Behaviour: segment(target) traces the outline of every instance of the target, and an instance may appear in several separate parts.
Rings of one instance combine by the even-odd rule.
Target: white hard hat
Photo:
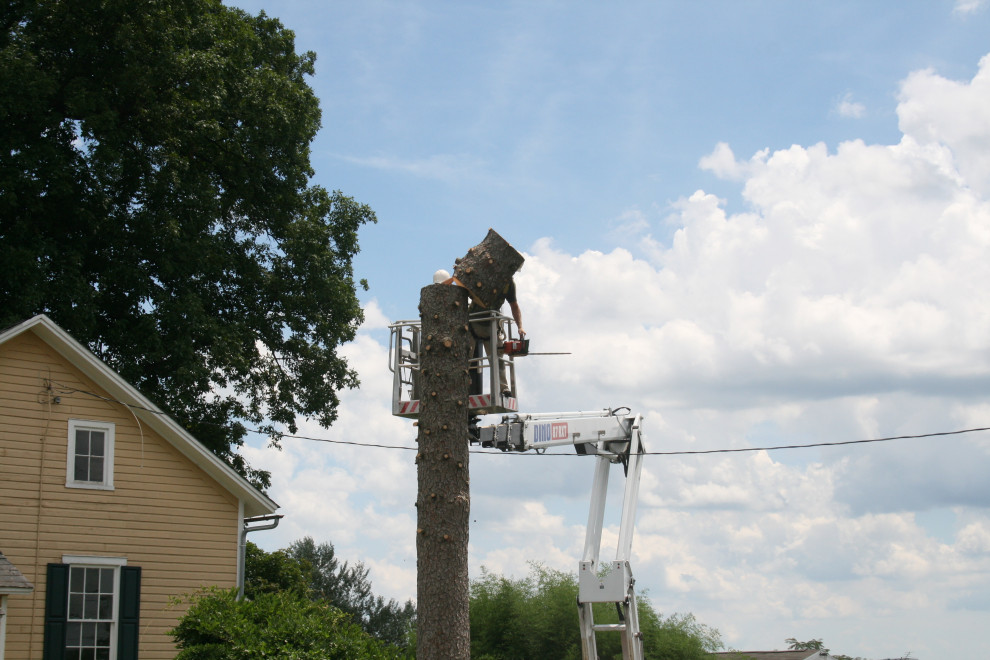
[[[436,284],[440,284],[450,279],[451,277],[450,273],[443,269],[439,269],[441,270],[436,271],[433,277],[433,282]]]

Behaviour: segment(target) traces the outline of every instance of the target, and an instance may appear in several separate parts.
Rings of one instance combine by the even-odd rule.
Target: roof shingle
[[[34,588],[32,584],[28,582],[16,567],[0,552],[0,594],[21,593],[31,592]]]

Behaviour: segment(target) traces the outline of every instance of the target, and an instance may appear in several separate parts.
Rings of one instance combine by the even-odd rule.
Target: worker
[[[503,301],[508,302],[513,320],[515,321],[520,339],[525,338],[525,331],[523,327],[521,310],[517,300],[515,282],[511,280],[502,297],[493,308],[483,307],[472,299],[468,311],[470,316],[501,309]],[[485,353],[491,360],[491,320],[472,321],[471,326],[472,333],[484,346]],[[512,397],[511,385],[508,381],[504,362],[496,358],[499,370],[499,380],[502,397]],[[434,273],[433,280],[434,284],[461,284],[444,269],[440,269]],[[501,324],[498,325],[498,342],[500,347],[505,339]]]
[[[474,321],[470,325],[472,333],[484,345],[486,354],[490,359],[498,362],[500,387],[503,398],[513,396],[506,374],[505,363],[500,359],[491,355],[491,331],[492,323],[488,320]],[[500,310],[503,301],[509,304],[512,317],[516,324],[520,339],[524,338],[526,333],[523,327],[521,310],[517,300],[515,283],[513,279],[506,289],[502,300],[498,301],[493,309],[484,307],[472,300],[469,306],[469,316],[473,318],[477,314]],[[498,345],[501,346],[505,338],[501,324],[498,324]]]

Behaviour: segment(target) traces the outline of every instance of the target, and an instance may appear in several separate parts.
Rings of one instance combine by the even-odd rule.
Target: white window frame
[[[73,568],[110,568],[114,569],[113,584],[113,595],[112,618],[110,630],[110,656],[112,660],[117,658],[117,641],[119,621],[120,581],[120,567],[127,565],[127,559],[123,557],[90,556],[82,555],[63,555],[62,563],[69,565],[69,574],[68,579],[71,593],[71,572]],[[67,611],[66,616],[67,623],[71,623],[74,619],[69,619]],[[66,607],[70,606],[67,599]]]
[[[113,477],[115,433],[115,424],[107,422],[72,419],[68,420],[68,436],[66,470],[66,487],[106,490],[114,490]],[[91,430],[102,431],[105,435],[104,467],[103,480],[99,482],[93,481],[77,481],[75,478],[76,430]]]

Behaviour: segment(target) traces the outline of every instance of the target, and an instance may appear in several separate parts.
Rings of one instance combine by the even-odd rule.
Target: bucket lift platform
[[[477,335],[488,335],[485,339],[478,338],[469,365],[472,381],[468,401],[470,414],[476,416],[519,412],[513,356],[504,354],[501,349],[505,342],[515,340],[513,320],[497,312],[487,311],[471,315],[470,322]],[[392,400],[392,415],[417,420],[420,412],[420,373],[421,325],[419,320],[402,320],[390,324],[389,357],[389,368],[393,375]],[[513,396],[501,396],[503,377]]]

